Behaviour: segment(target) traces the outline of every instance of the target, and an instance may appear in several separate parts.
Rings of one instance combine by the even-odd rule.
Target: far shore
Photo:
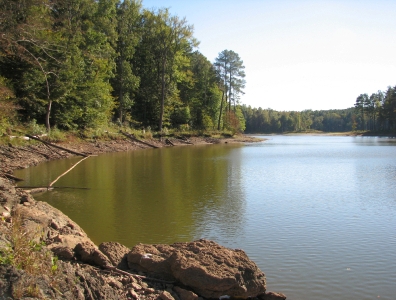
[[[309,131],[305,132],[295,132],[273,133],[249,133],[245,135],[250,136],[273,136],[277,135],[294,136],[302,135],[319,136],[355,136],[360,137],[358,136],[365,137],[385,137],[394,138],[396,137],[396,133],[371,132],[356,131],[342,132],[330,132],[312,131]]]

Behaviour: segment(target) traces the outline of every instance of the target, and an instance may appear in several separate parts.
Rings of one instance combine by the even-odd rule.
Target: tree
[[[213,129],[214,125],[217,120],[217,115],[221,98],[221,92],[218,86],[218,79],[213,65],[204,55],[197,51],[195,51],[189,55],[190,65],[188,71],[187,69],[189,79],[182,82],[177,86],[180,91],[180,98],[184,105],[189,107],[191,117],[190,122],[193,127],[199,129]]]
[[[362,119],[362,130],[365,130],[366,126],[365,125],[365,114],[369,103],[369,99],[368,94],[362,94],[358,96],[356,100],[355,107],[361,115]]]
[[[174,106],[180,106],[179,92],[176,84],[189,79],[186,72],[189,65],[189,59],[188,55],[197,44],[193,36],[193,27],[187,24],[186,18],[181,19],[176,16],[171,16],[168,9],[162,9],[157,12],[144,10],[141,22],[142,30],[142,38],[137,48],[135,57],[136,61],[135,66],[137,73],[141,80],[141,86],[138,93],[135,105],[135,112],[142,119],[144,124],[151,125],[156,122],[160,131],[161,131],[165,121],[169,125],[170,117],[174,110]]]
[[[239,94],[243,93],[243,89],[245,86],[245,75],[243,62],[240,58],[238,54],[231,50],[223,50],[215,60],[215,65],[218,71],[218,74],[223,86],[226,99],[226,103],[228,102],[228,111],[231,111],[232,103],[234,104],[234,113],[236,110],[236,105],[239,98]],[[221,104],[221,110],[222,108],[223,100]],[[221,111],[220,114],[219,121],[221,117]]]
[[[382,117],[386,123],[385,128],[388,129],[393,130],[391,129],[396,130],[396,86],[394,87],[388,87],[387,91],[385,93],[383,104]]]
[[[18,84],[23,86],[17,88],[17,96],[24,99],[29,102],[29,105],[46,106],[45,122],[48,132],[50,129],[50,125],[49,121],[53,101],[59,96],[58,77],[60,68],[62,67],[62,46],[59,42],[59,34],[53,27],[53,21],[52,14],[53,4],[50,0],[39,1],[35,0],[19,1],[14,1],[0,0],[0,6],[2,7],[0,27],[2,34],[0,39],[1,47],[1,58],[2,70],[8,78],[18,81]]]
[[[116,0],[100,0],[96,1],[88,0],[63,1],[59,0],[56,9],[58,13],[58,25],[62,33],[62,37],[66,44],[66,56],[64,72],[71,85],[69,90],[55,106],[54,122],[66,128],[85,128],[96,127],[109,121],[114,105],[114,99],[111,94],[110,80],[114,75],[115,64],[114,60],[116,55],[113,47],[116,40]]]
[[[137,45],[141,37],[141,32],[139,27],[139,23],[141,15],[141,1],[129,0],[124,0],[117,8],[117,30],[118,38],[116,48],[117,55],[116,62],[116,69],[115,76],[112,81],[113,91],[114,96],[118,98],[118,118],[122,124],[124,120],[126,111],[132,109],[134,94],[136,92],[140,82],[140,78],[133,73],[133,57],[135,53]]]

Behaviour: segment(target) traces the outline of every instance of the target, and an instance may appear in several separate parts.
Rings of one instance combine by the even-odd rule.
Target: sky
[[[241,98],[241,103],[257,108],[269,108],[280,111],[290,111],[340,109],[353,107],[357,97],[365,92],[370,95],[396,85],[396,0],[226,0],[143,0],[143,7],[147,9],[169,8],[171,14],[186,18],[189,24],[194,25],[194,36],[200,43],[198,50],[212,62],[225,49],[238,53],[244,63],[246,75],[246,87]]]

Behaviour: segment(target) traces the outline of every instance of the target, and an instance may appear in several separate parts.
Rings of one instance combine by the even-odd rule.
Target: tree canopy
[[[396,131],[396,86],[373,94],[362,94],[357,97],[355,107],[344,110],[290,112],[278,112],[270,109],[254,108],[239,103],[245,87],[245,67],[239,54],[231,50],[222,50],[213,63],[197,50],[198,42],[194,37],[193,26],[185,19],[171,14],[169,9],[148,10],[144,8],[140,0],[75,0],[71,1],[53,0],[0,0],[0,100],[0,134],[15,120],[22,123],[36,122],[46,126],[47,130],[55,126],[62,129],[77,129],[96,128],[111,122],[136,128],[150,127],[161,132],[166,128],[180,128],[230,130],[235,133],[245,131],[259,133],[312,130],[332,131],[371,130]]]

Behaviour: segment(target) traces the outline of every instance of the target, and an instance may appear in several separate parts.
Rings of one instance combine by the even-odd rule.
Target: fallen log
[[[41,188],[35,188],[28,190],[25,191],[29,193],[31,194],[40,193],[52,190],[54,188],[48,187],[43,187]]]
[[[11,179],[15,181],[24,181],[24,179],[19,178],[7,173],[1,173],[0,172],[1,176],[7,177],[5,178]]]
[[[193,143],[189,141],[185,138],[177,137],[176,139],[181,142],[186,144],[195,145]]]
[[[134,277],[140,279],[152,281],[154,281],[167,284],[173,284],[175,283],[171,281],[167,281],[159,279],[149,277],[141,275],[134,274],[124,271],[112,266],[110,266],[104,265],[106,266],[102,266],[106,269],[114,272],[119,274]]]
[[[26,134],[26,136],[34,140],[40,141],[41,142],[47,145],[63,150],[72,154],[79,155],[77,156],[89,157],[89,155],[82,153],[77,152],[63,147],[59,146],[43,140],[34,136],[33,136]]]
[[[56,154],[62,157],[66,156],[68,156],[57,151],[53,148],[52,148],[48,145],[44,144],[51,152]]]
[[[168,139],[165,140],[166,144],[168,144],[172,146],[176,146]]]
[[[46,189],[50,188],[50,190],[53,189],[78,189],[89,190],[90,188],[85,187],[81,187],[63,186],[58,186],[46,187],[28,186],[22,186],[17,188],[24,189],[28,189],[24,191],[29,191],[35,189]]]
[[[140,140],[136,138],[132,135],[122,131],[120,131],[120,133],[132,140],[143,144],[153,148],[159,148],[159,147],[154,145]]]
[[[55,179],[54,181],[49,184],[49,187],[53,187],[51,186],[62,177],[72,170],[75,167],[81,162],[89,157],[90,156],[87,156],[83,158],[76,163],[70,168],[62,174]]]

